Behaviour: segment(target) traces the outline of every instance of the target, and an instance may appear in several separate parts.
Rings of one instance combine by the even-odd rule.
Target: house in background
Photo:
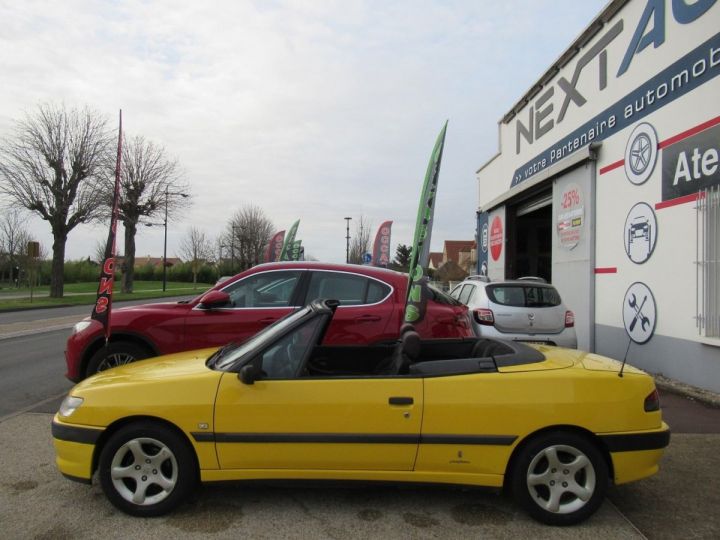
[[[443,263],[443,252],[431,252],[430,255],[429,265],[429,269],[433,270],[437,270]]]
[[[475,240],[445,240],[442,253],[434,252],[430,253],[430,269],[435,270],[435,280],[440,283],[445,287],[449,287],[455,283],[461,281],[474,271],[476,265],[477,253],[477,246]]]
[[[448,240],[444,242],[443,257],[443,264],[451,261],[455,263],[467,273],[474,273],[474,269],[476,264],[477,254],[477,243],[473,240]]]

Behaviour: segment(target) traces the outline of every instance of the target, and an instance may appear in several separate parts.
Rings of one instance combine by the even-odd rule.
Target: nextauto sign
[[[653,77],[562,139],[556,142],[514,172],[511,187],[524,181],[561,159],[592,142],[604,139],[689,92],[720,74],[720,32]],[[516,154],[520,152],[522,140],[532,144],[548,134],[563,121],[570,106],[583,107],[588,99],[578,91],[577,85],[585,67],[595,58],[599,58],[598,88],[602,92],[608,85],[608,63],[606,47],[624,30],[624,20],[620,19],[576,63],[571,82],[562,76],[529,106],[526,121],[516,119]],[[666,0],[648,0],[615,76],[616,80],[625,73],[638,53],[650,45],[658,49],[665,41]],[[690,5],[684,0],[671,0],[671,17],[679,24],[688,24],[700,18],[715,4],[717,0],[700,0]],[[564,93],[562,104],[556,116],[553,98],[556,91]]]

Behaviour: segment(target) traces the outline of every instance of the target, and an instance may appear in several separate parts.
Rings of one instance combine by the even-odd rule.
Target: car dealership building
[[[574,314],[579,347],[629,362],[652,373],[660,373],[689,384],[720,393],[720,77],[720,3],[715,0],[613,0],[606,7],[499,122],[499,151],[477,171],[479,190],[478,227],[478,270],[494,279],[539,276],[553,282]]]

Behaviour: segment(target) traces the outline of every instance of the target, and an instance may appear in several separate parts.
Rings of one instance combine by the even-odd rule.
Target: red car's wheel
[[[124,341],[111,342],[107,347],[103,346],[91,357],[86,370],[85,376],[88,377],[98,372],[139,360],[146,359],[152,355],[148,350],[143,347],[133,343]]]

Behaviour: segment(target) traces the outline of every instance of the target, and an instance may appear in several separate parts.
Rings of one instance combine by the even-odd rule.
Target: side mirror
[[[210,309],[222,307],[228,305],[230,302],[230,298],[229,294],[223,291],[213,290],[207,293],[201,298],[198,306],[202,309]]]
[[[238,379],[243,383],[249,385],[253,385],[256,379],[257,372],[254,366],[250,363],[243,366],[240,370],[238,374]]]

